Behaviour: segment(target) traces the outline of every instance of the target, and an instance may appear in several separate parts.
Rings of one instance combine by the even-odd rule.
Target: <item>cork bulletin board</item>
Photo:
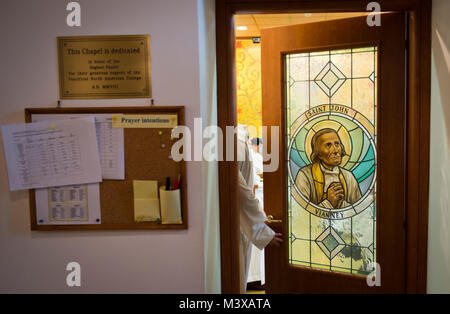
[[[171,128],[160,129],[156,128],[124,128],[125,179],[125,180],[104,180],[100,184],[101,223],[89,225],[43,225],[37,224],[35,190],[31,190],[29,195],[30,201],[31,230],[111,230],[144,229],[188,229],[188,219],[186,173],[185,161],[175,162],[170,158],[172,145],[177,141],[171,141]],[[157,180],[159,186],[163,186],[167,177],[175,178],[181,174],[180,188],[182,224],[162,224],[158,222],[135,222],[134,213],[133,180]],[[150,107],[79,108],[25,108],[25,118],[27,123],[31,123],[33,115],[46,114],[128,114],[132,115],[139,114],[176,114],[178,119],[178,125],[185,125],[184,107],[180,106],[174,107],[160,107],[152,106]],[[163,149],[160,143],[166,143]]]

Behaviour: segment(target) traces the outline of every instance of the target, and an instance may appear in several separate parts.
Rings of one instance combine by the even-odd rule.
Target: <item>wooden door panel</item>
[[[403,14],[391,13],[382,15],[382,27],[368,27],[365,17],[261,30],[262,61],[263,126],[280,126],[279,148],[280,156],[280,164],[277,171],[264,173],[264,188],[265,208],[267,213],[282,219],[282,223],[272,223],[271,227],[284,235],[285,242],[280,249],[266,248],[266,277],[268,293],[293,292],[331,293],[336,292],[405,292],[405,233],[404,229],[405,211],[405,152],[404,147],[405,125],[405,18]],[[290,265],[289,260],[289,243],[287,181],[288,174],[286,145],[285,78],[285,56],[288,54],[374,46],[377,50],[376,107],[376,247],[376,260],[381,266],[381,287],[367,287],[366,277]],[[265,143],[272,148],[270,130]],[[340,80],[331,76],[327,78],[332,82]]]

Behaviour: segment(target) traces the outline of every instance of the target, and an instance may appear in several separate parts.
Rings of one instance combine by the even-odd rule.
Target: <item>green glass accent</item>
[[[308,131],[306,129],[302,129],[299,133],[296,138],[295,145],[296,143],[297,150],[301,150],[304,151],[305,149],[304,144],[305,144],[303,140],[301,140],[305,138]]]
[[[369,52],[374,51],[374,47],[365,47],[363,48],[353,48],[352,51],[355,52]]]
[[[313,56],[320,56],[327,55],[330,53],[327,51],[321,51],[317,52],[311,52],[310,55]]]
[[[364,159],[364,161],[369,160],[371,160],[375,158],[374,151],[373,152],[373,148],[374,147],[370,146],[369,150],[366,155]]]
[[[349,120],[345,118],[338,116],[334,115],[330,115],[328,120],[332,120],[338,122],[348,131],[355,129],[357,126],[356,124]],[[328,119],[328,117],[327,116],[326,118]]]
[[[318,118],[313,119],[313,121],[309,122],[305,125],[305,129],[309,130],[310,129],[316,124],[319,122],[326,120],[328,120],[328,115],[323,116]]]
[[[349,54],[351,51],[351,49],[344,49],[340,50],[334,50],[330,52],[332,55],[335,54]]]
[[[339,244],[337,240],[330,234],[322,241],[323,243],[330,252],[332,252],[338,245]]]
[[[366,175],[373,166],[373,161],[367,161],[365,162],[361,162],[356,168],[353,172],[353,173],[357,180]]]
[[[358,182],[361,182],[362,181],[372,174],[375,169],[375,165],[373,165],[370,169],[364,176],[359,179],[358,178]]]
[[[360,156],[361,156],[360,159],[361,161],[367,153],[368,150],[371,145],[370,146],[370,142],[367,136],[364,134],[363,148],[362,148]]]
[[[352,130],[349,133],[351,137],[352,141],[352,148],[353,146],[355,152],[352,152],[349,161],[356,162],[360,156],[359,151],[357,155],[357,151],[356,147],[362,147],[364,138],[363,136],[363,132],[360,128]]]
[[[339,78],[331,71],[329,71],[322,79],[322,81],[327,87],[331,89],[335,84],[338,80]]]
[[[302,159],[306,162],[308,162],[309,159],[308,158],[305,152],[299,151],[299,153]]]

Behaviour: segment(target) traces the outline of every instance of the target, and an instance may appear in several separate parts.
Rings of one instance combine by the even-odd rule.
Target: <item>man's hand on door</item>
[[[281,233],[275,233],[274,237],[269,244],[269,246],[280,247],[282,242],[283,242],[282,235]]]

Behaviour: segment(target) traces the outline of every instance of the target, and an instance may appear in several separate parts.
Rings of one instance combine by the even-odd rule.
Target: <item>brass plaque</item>
[[[117,36],[92,36],[58,37],[60,99],[122,98],[151,98],[150,35],[119,35]]]

